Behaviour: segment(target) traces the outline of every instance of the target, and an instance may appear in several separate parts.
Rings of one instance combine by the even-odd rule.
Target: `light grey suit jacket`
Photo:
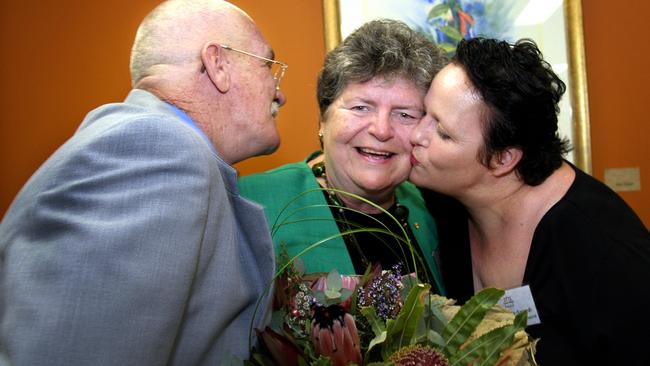
[[[221,160],[204,136],[184,120],[167,104],[146,91],[133,89],[124,103],[109,104],[90,112],[74,136],[55,152],[33,176],[18,195],[0,225],[0,365],[218,365],[228,354],[243,358],[248,356],[250,326],[256,304],[271,282],[274,271],[273,247],[262,207],[239,197],[234,169]],[[262,327],[269,299],[266,295],[255,318],[254,327]]]

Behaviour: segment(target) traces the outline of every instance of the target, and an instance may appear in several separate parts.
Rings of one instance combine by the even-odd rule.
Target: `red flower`
[[[300,351],[295,344],[285,337],[277,333],[267,326],[264,331],[257,330],[258,337],[260,338],[268,350],[276,364],[284,366],[298,366],[301,359],[304,361]]]
[[[321,306],[315,306],[312,324],[312,340],[316,353],[330,358],[333,366],[342,366],[350,364],[362,365],[359,338],[355,322],[351,315],[346,312],[342,306],[338,305],[331,305],[327,307]]]

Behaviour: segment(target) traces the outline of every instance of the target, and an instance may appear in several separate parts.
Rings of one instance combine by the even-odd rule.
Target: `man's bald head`
[[[200,61],[201,48],[208,41],[215,41],[228,44],[239,44],[245,39],[259,32],[251,19],[244,11],[225,1],[219,0],[167,0],[155,8],[142,22],[137,32],[131,55],[130,66],[132,83],[134,87],[143,77],[156,74],[158,67],[168,65],[179,65]]]
[[[277,82],[268,63],[261,59],[273,57],[272,50],[250,17],[236,6],[221,0],[168,0],[159,5],[141,23],[133,46],[131,60],[132,87],[147,91],[185,112],[212,143],[224,161],[231,164],[252,156],[271,153],[279,145],[279,137],[275,123],[276,109],[286,101],[283,93],[276,89]]]

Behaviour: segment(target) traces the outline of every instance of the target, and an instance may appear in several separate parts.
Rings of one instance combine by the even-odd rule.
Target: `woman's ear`
[[[205,69],[208,76],[217,89],[222,93],[226,93],[230,88],[231,83],[229,62],[225,57],[224,49],[217,43],[213,42],[208,42],[203,47],[201,51],[201,58]]]
[[[490,163],[492,174],[498,177],[506,175],[510,173],[514,170],[521,159],[523,154],[521,149],[512,147],[504,150],[494,155],[493,156]]]

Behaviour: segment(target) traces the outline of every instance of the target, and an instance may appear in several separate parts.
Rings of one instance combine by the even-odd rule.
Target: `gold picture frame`
[[[573,163],[584,171],[591,174],[592,170],[591,149],[587,82],[583,32],[581,0],[563,0],[564,21],[566,34],[567,56],[569,86],[568,95],[570,99],[571,111],[571,142],[573,146]],[[328,52],[341,42],[341,12],[339,0],[323,0],[324,26],[325,45]]]

